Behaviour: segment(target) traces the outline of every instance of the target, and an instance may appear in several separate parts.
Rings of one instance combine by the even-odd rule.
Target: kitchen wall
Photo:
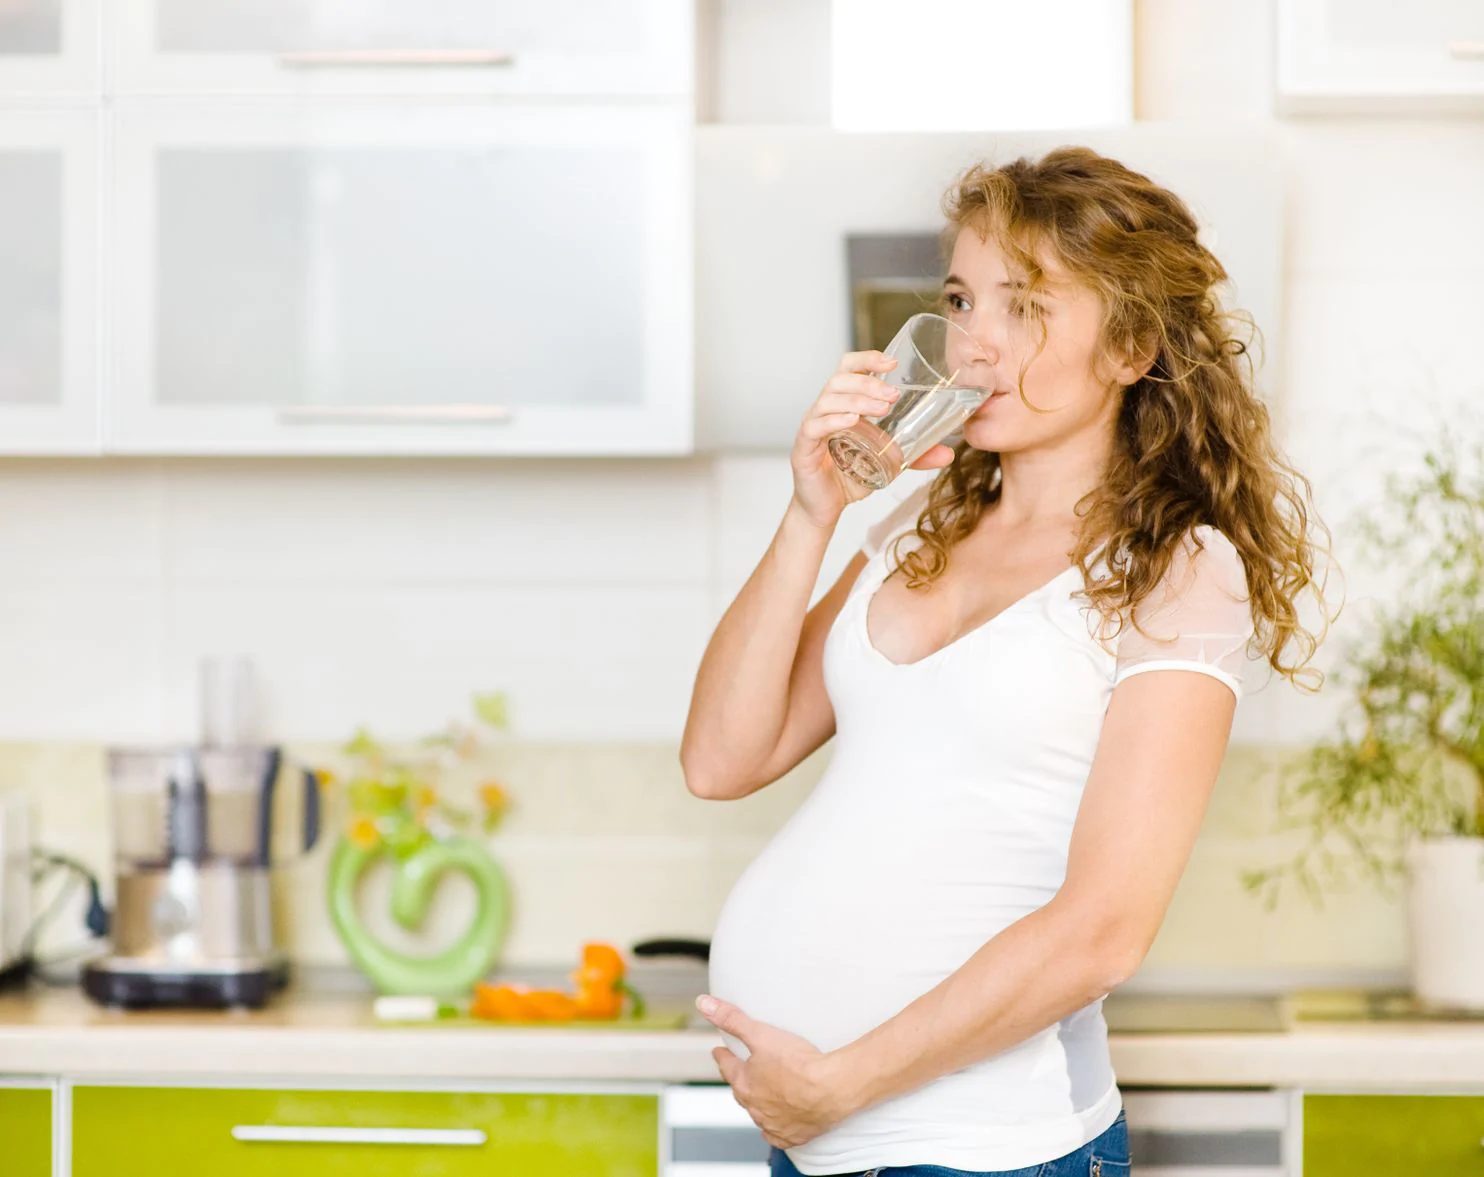
[[[99,744],[190,735],[196,658],[217,651],[250,653],[263,677],[267,726],[312,756],[363,721],[389,736],[418,734],[461,712],[471,689],[508,689],[515,729],[487,766],[507,782],[518,807],[494,843],[516,881],[519,913],[506,958],[521,963],[564,961],[591,935],[623,941],[658,932],[706,934],[731,881],[817,778],[828,748],[781,783],[739,804],[706,804],[685,795],[675,755],[692,677],[711,628],[767,543],[789,493],[783,451],[721,452],[669,461],[9,461],[0,466],[0,550],[9,554],[0,605],[0,784],[20,784],[37,798],[45,841],[102,863],[108,854]],[[1137,7],[1137,104],[1140,118],[1268,133],[1282,155],[1285,224],[1280,370],[1268,374],[1287,452],[1310,477],[1349,577],[1349,602],[1320,664],[1330,667],[1386,581],[1346,560],[1352,512],[1375,500],[1378,476],[1408,458],[1408,432],[1436,411],[1477,414],[1484,387],[1472,339],[1484,317],[1484,230],[1476,211],[1484,180],[1484,122],[1464,118],[1272,117],[1271,7],[1144,0]],[[1336,713],[1333,692],[1309,699],[1276,682],[1248,697],[1212,811],[1168,921],[1141,976],[1149,983],[1397,975],[1407,956],[1399,904],[1359,890],[1316,912],[1295,898],[1270,917],[1236,883],[1238,869],[1272,859],[1271,800],[1259,769],[1276,750],[1321,732]],[[716,0],[707,6],[705,51],[712,64],[702,115],[734,122],[806,123],[824,118],[825,4]],[[317,903],[296,902],[287,934],[302,960],[342,960]],[[832,547],[820,583],[832,581],[885,501],[853,508]],[[282,887],[318,895],[319,856],[284,876]],[[758,49],[783,28],[797,68],[780,70]],[[730,248],[727,233],[699,240],[698,254]],[[698,354],[716,328],[698,306]],[[776,290],[757,290],[759,307],[779,306]]]

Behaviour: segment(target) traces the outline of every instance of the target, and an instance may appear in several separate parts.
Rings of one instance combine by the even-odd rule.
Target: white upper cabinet
[[[120,100],[116,125],[113,289],[114,381],[106,406],[105,445],[117,452],[271,453],[666,454],[691,449],[691,126],[681,104],[469,103],[308,103],[285,100],[197,105]]]
[[[0,118],[0,453],[90,453],[98,450],[97,343],[97,216],[96,114],[86,110],[6,110]]]
[[[542,95],[690,95],[694,72],[694,21],[692,0],[315,0],[111,0],[111,36],[117,87],[121,92],[264,93],[440,93]]]
[[[97,94],[101,79],[101,61],[98,20],[100,0],[0,0],[0,95]]]
[[[1133,118],[1133,0],[1062,0],[1041,4],[995,0],[916,0],[911,5],[894,0],[830,0],[831,125],[837,129],[858,132],[1006,132],[1126,124]]]
[[[1484,4],[1477,0],[1420,0],[1404,5],[1388,0],[1278,0],[1278,84],[1280,105],[1289,110],[1322,109],[1378,110],[1388,108],[1477,109],[1484,105]]]

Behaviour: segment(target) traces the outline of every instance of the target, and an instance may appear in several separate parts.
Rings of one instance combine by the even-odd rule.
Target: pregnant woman
[[[971,167],[945,199],[951,253],[941,311],[983,347],[997,392],[967,421],[957,447],[938,446],[915,464],[938,472],[872,530],[837,582],[809,609],[825,550],[854,489],[837,473],[824,445],[829,432],[884,411],[895,393],[878,377],[892,362],[877,351],[847,354],[804,419],[791,454],[794,490],[772,544],[718,626],[699,671],[681,753],[687,788],[704,799],[740,799],[776,780],[835,735],[833,758],[816,788],[735,884],[713,934],[709,993],[697,1002],[728,1044],[714,1052],[722,1076],[770,1142],[772,1174],[998,1174],[1114,1177],[1130,1171],[1126,1127],[1100,1002],[1136,970],[1151,944],[1187,861],[1222,760],[1248,660],[1309,686],[1317,637],[1301,627],[1295,598],[1317,586],[1309,483],[1280,458],[1246,361],[1214,294],[1225,275],[1183,202],[1145,177],[1086,149],[1067,148],[997,168]]]

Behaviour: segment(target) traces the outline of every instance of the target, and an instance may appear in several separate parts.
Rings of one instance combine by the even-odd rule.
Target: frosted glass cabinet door
[[[380,107],[280,103],[198,111],[175,107],[120,110],[116,130],[115,289],[117,384],[106,413],[107,445],[132,452],[656,454],[691,448],[691,240],[689,118],[679,106],[602,108],[564,104]]]
[[[84,110],[10,110],[0,115],[0,453],[88,453],[98,449],[97,349],[97,180],[95,114]]]
[[[107,0],[0,0],[0,95],[73,93],[96,94],[100,86],[99,6]]]
[[[1278,0],[1278,86],[1283,104],[1296,109],[1352,105],[1366,109],[1400,102],[1416,106],[1477,109],[1484,105],[1484,4],[1477,0],[1421,0],[1401,6],[1390,0]]]
[[[119,88],[125,91],[336,93],[688,94],[695,66],[693,0],[419,0],[109,0]]]

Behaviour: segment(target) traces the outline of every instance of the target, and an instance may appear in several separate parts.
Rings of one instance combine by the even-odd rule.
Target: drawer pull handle
[[[238,1141],[257,1143],[299,1143],[456,1146],[481,1146],[487,1142],[485,1131],[469,1129],[370,1128],[260,1125],[237,1125],[231,1129],[231,1136]]]
[[[353,406],[294,406],[281,409],[278,415],[280,422],[287,425],[453,425],[472,424],[491,425],[508,423],[513,418],[510,410],[501,406],[452,404],[439,406]]]
[[[1456,59],[1473,60],[1484,60],[1484,41],[1473,41],[1462,40],[1449,43],[1449,54]]]
[[[308,50],[284,52],[278,58],[283,65],[294,67],[390,67],[413,66],[509,67],[515,64],[514,54],[504,51],[471,49],[465,50],[386,50],[344,49],[340,50]]]

